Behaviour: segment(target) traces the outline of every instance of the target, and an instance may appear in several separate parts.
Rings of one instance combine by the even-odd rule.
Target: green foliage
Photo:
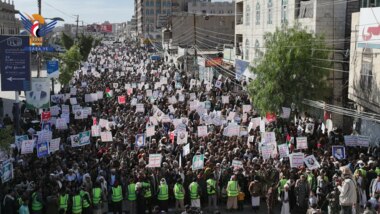
[[[2,129],[0,129],[0,150],[8,151],[10,147],[11,144],[15,142],[15,139],[13,133],[13,127],[11,126],[7,126],[6,128]]]
[[[98,44],[99,46],[102,40],[100,39],[95,39],[94,42],[93,48],[94,46],[94,48],[98,46]]]
[[[324,97],[327,90],[327,77],[330,72],[326,69],[317,68],[314,66],[329,68],[331,67],[331,63],[327,61],[329,53],[322,37],[315,36],[297,27],[292,28],[278,29],[273,33],[269,33],[265,35],[265,54],[252,70],[258,77],[250,83],[248,89],[254,105],[257,110],[263,115],[268,112],[281,112],[281,107],[290,107],[293,102],[297,107],[301,107],[303,99],[316,99]]]
[[[66,53],[60,55],[60,57],[62,61],[62,66],[59,78],[59,82],[63,85],[67,85],[71,79],[75,71],[78,70],[82,57],[79,47],[77,45],[73,45]]]
[[[66,50],[68,50],[74,45],[74,41],[71,37],[64,33],[62,33],[61,39],[61,43],[62,43]]]
[[[91,36],[86,36],[82,34],[79,38],[78,45],[80,49],[80,52],[83,58],[81,59],[86,60],[93,46],[94,38]]]

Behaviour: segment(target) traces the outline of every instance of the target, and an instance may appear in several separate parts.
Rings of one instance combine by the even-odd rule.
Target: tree
[[[74,40],[69,36],[63,32],[61,38],[61,42],[67,51],[68,50],[74,45]]]
[[[0,150],[7,151],[7,153],[9,149],[11,144],[15,142],[15,139],[13,135],[13,127],[11,126],[7,126],[7,127],[0,129]]]
[[[80,52],[83,58],[83,60],[86,60],[93,46],[94,40],[95,39],[91,36],[86,36],[82,34],[79,39],[78,43],[79,49],[80,47]]]
[[[298,27],[292,28],[278,29],[273,33],[269,33],[264,36],[265,44],[265,55],[256,62],[256,67],[251,69],[256,76],[256,79],[249,83],[248,90],[251,98],[256,109],[263,115],[268,112],[277,113],[281,112],[282,107],[290,107],[293,102],[297,107],[301,107],[303,99],[316,99],[324,97],[327,91],[327,78],[329,71],[320,67],[330,68],[332,64],[328,61],[329,53],[322,37],[313,35]]]
[[[79,66],[82,58],[79,47],[77,45],[73,45],[66,53],[60,55],[60,59],[62,60],[62,67],[61,72],[59,78],[59,82],[63,85],[67,85],[70,81],[75,71],[79,69]]]

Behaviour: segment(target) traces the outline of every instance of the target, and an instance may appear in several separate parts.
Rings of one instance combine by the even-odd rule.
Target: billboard
[[[217,58],[207,59],[206,59],[205,63],[205,67],[214,67],[222,65],[222,58],[218,57]]]
[[[238,80],[240,80],[242,76],[243,75],[245,70],[248,68],[249,64],[249,62],[237,59],[235,59],[235,65],[236,77],[234,77]]]
[[[360,13],[359,33],[358,42],[358,47],[363,48],[373,48],[380,49],[380,23],[377,21],[380,20],[380,7],[374,7],[372,8],[361,8]]]
[[[0,61],[1,83],[1,91],[25,91],[30,90],[31,71],[30,70],[30,52],[24,51],[24,48],[28,47],[29,43],[29,36],[0,36]]]
[[[45,108],[49,108],[50,94],[50,82],[48,78],[32,78],[31,90],[26,92],[26,100],[27,102],[26,107],[29,109],[36,109],[34,108],[40,109]]]
[[[112,33],[113,28],[112,24],[102,24],[100,30],[101,32],[106,33]]]

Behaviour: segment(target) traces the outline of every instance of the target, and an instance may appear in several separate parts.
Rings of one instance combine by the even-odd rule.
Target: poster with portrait
[[[135,137],[135,146],[137,146],[139,148],[145,146],[146,137],[145,134],[137,134]]]
[[[177,136],[177,143],[178,145],[187,144],[188,140],[188,132],[184,131],[178,131]]]
[[[47,78],[32,78],[31,85],[31,91],[27,91],[25,92],[26,100],[26,107],[29,109],[36,109],[49,108],[50,100],[50,80]]]
[[[90,131],[87,131],[79,133],[79,146],[84,146],[90,144]]]
[[[15,139],[15,144],[18,149],[21,149],[22,143],[22,142],[28,140],[28,138],[29,140],[28,135],[23,135],[17,136],[16,134]]]
[[[51,103],[59,104],[64,103],[65,100],[63,99],[65,98],[64,94],[57,94],[55,95],[51,95]]]
[[[192,169],[193,171],[201,169],[205,168],[204,167],[204,156],[203,154],[201,155],[197,155],[193,156],[192,163]]]
[[[308,168],[309,169],[311,170],[318,169],[320,166],[319,162],[317,161],[314,155],[312,155],[305,157],[304,160],[305,163]]]
[[[80,140],[79,138],[79,134],[75,135],[71,135],[70,137],[71,145],[73,147],[78,147],[79,145]]]
[[[289,148],[287,144],[280,144],[279,146],[278,144],[278,149],[280,157],[281,158],[288,157],[289,155]]]
[[[332,146],[332,153],[333,157],[334,157],[339,160],[342,160],[346,158],[345,147],[343,146]]]
[[[49,156],[49,142],[41,142],[43,143],[38,143],[37,146],[37,157],[39,158],[43,158]]]
[[[5,183],[13,179],[14,176],[13,171],[13,164],[10,160],[6,160],[8,161],[3,162],[1,166],[1,177],[2,183]]]
[[[35,140],[23,140],[21,146],[21,154],[29,154],[33,153],[35,142]]]

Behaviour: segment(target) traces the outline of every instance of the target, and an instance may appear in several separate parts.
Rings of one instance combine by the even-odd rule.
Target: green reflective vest
[[[83,204],[83,208],[88,208],[90,205],[91,201],[88,200],[90,200],[90,196],[88,192],[81,190],[80,193],[81,198],[82,196],[83,201],[82,206]],[[87,197],[84,196],[87,195]]]
[[[237,181],[229,181],[227,187],[227,196],[230,197],[234,197],[238,196],[239,192],[238,188],[238,184]]]
[[[214,195],[216,192],[216,182],[215,180],[210,178],[211,179],[209,179],[205,182],[207,182],[207,191],[208,195]]]
[[[184,198],[184,193],[182,184],[176,183],[174,187],[174,191],[175,199],[179,200],[183,200]]]
[[[165,184],[161,184],[159,187],[158,199],[157,197],[157,199],[161,201],[164,200],[168,200],[169,198],[168,187],[169,186]]]
[[[286,179],[281,179],[279,182],[280,184],[278,188],[278,193],[282,192],[283,190],[284,192],[284,187],[288,180]]]
[[[82,199],[80,195],[75,195],[77,196],[73,196],[72,213],[74,214],[78,214],[82,213]]]
[[[119,202],[123,200],[122,191],[122,189],[120,185],[119,185],[115,188],[116,187],[112,187],[112,202]]]
[[[100,203],[101,199],[101,192],[102,194],[101,188],[97,187],[95,189],[94,187],[92,191],[93,197],[93,203],[94,205],[98,205]]]
[[[42,203],[37,200],[37,194],[35,191],[32,195],[32,211],[38,211],[42,210],[43,206]]]
[[[375,171],[377,175],[380,175],[380,167],[376,167]]]
[[[152,196],[150,185],[150,183],[144,182],[143,181],[144,196],[144,198],[148,198]]]
[[[198,188],[199,187],[198,183],[194,182],[193,181],[190,185],[190,198],[193,199],[199,199]]]
[[[66,195],[60,195],[59,200],[59,209],[62,209],[66,211],[68,206],[68,198],[69,198],[68,194],[64,194]]]
[[[131,201],[135,201],[137,199],[136,192],[136,184],[134,183],[132,183],[128,185],[128,200]]]

